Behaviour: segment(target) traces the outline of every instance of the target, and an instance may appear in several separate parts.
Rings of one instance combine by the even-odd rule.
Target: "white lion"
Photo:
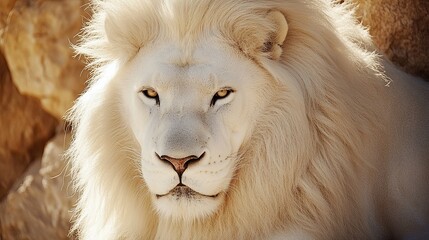
[[[79,99],[69,117],[74,127],[74,141],[69,153],[77,190],[81,195],[76,208],[75,229],[81,239],[370,239],[427,237],[429,224],[429,89],[427,83],[404,74],[376,54],[367,31],[357,23],[349,6],[337,6],[325,0],[304,1],[300,0],[93,0],[94,16],[84,33],[78,52],[89,57],[95,75],[88,89]]]

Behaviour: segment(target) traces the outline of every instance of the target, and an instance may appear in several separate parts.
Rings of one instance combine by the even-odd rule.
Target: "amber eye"
[[[229,88],[224,88],[222,89],[217,92],[216,93],[213,97],[211,102],[211,106],[214,106],[217,100],[223,99],[228,97],[233,91],[234,93],[234,90]]]
[[[226,89],[223,89],[219,91],[216,93],[217,98],[218,97],[219,98],[223,98],[227,96],[230,92],[230,91]]]
[[[159,106],[160,100],[159,102],[159,97],[158,93],[153,89],[149,88],[147,89],[145,89],[141,90],[141,94],[142,92],[144,96],[150,99],[154,99]]]

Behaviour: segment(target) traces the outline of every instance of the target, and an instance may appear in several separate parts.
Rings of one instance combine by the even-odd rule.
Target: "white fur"
[[[166,0],[94,0],[92,5],[95,10],[92,20],[84,32],[77,50],[89,58],[94,77],[89,87],[76,103],[69,117],[74,127],[74,140],[69,152],[76,188],[80,196],[75,212],[74,229],[82,239],[294,239],[375,239],[416,235],[424,236],[429,221],[428,150],[429,135],[428,86],[420,81],[400,72],[376,54],[366,30],[356,23],[348,5],[337,6],[322,0],[306,1],[296,0],[246,1],[242,0],[192,1]],[[167,195],[179,182],[178,175],[168,163],[157,158],[155,153],[179,158],[206,153],[202,159],[189,165],[182,177],[182,183],[200,194],[191,197]],[[210,107],[210,102],[214,94],[223,87],[231,87],[236,91]],[[155,89],[160,96],[160,105],[138,92],[148,87]]]

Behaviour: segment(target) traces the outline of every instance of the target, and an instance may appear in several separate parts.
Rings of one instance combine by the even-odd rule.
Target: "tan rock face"
[[[71,107],[74,100],[82,90],[88,77],[86,72],[82,70],[84,65],[77,59],[73,58],[73,51],[69,45],[75,41],[78,33],[83,24],[84,20],[82,16],[83,10],[82,5],[84,1],[78,0],[61,0],[57,1],[41,0],[15,0],[13,7],[9,13],[3,35],[2,47],[7,61],[9,65],[13,81],[22,94],[34,96],[41,100],[43,108],[56,117],[61,119],[66,111]]]
[[[46,146],[44,160],[31,163],[35,156],[40,156],[46,143],[55,133],[59,121],[82,90],[89,75],[83,70],[83,63],[74,58],[70,43],[74,43],[87,15],[84,11],[87,0],[0,0],[0,200],[0,239],[67,239],[72,198],[67,198],[71,195],[68,176],[63,174],[64,164],[58,154],[63,151],[63,137],[58,138],[56,143],[52,143]],[[17,181],[31,164],[23,180]]]
[[[15,5],[16,0],[4,0],[0,1],[0,36],[1,34],[2,30],[6,25],[7,17],[10,11],[13,7],[14,3]]]
[[[34,240],[57,239],[67,239],[68,232],[70,228],[70,219],[71,215],[70,210],[74,202],[73,194],[71,188],[69,172],[62,155],[69,142],[68,138],[61,134],[48,143],[44,151],[42,160],[35,161],[25,175],[21,183],[18,184],[19,188],[12,190],[5,200],[0,204],[0,239],[30,239]]]
[[[368,26],[371,34],[378,48],[388,56],[393,62],[402,67],[410,73],[429,79],[429,0],[424,0],[352,0],[350,1],[358,4],[358,8],[357,15],[361,18],[364,25]]]
[[[4,57],[0,53],[0,197],[1,199],[13,183],[25,170],[34,156],[41,153],[44,145],[54,134],[57,123],[56,119],[49,115],[42,109],[38,100],[31,97],[22,96],[12,82],[10,76]]]

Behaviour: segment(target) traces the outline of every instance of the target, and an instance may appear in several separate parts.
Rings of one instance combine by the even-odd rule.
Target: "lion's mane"
[[[211,1],[151,1],[147,0],[107,1],[92,0],[93,17],[83,33],[81,43],[76,47],[78,52],[88,57],[94,76],[87,91],[79,98],[68,118],[73,123],[74,141],[68,153],[72,166],[76,189],[80,196],[76,207],[74,228],[81,237],[91,239],[152,238],[171,239],[251,239],[264,238],[272,233],[296,227],[321,238],[362,239],[371,238],[371,231],[360,191],[364,183],[362,173],[372,169],[370,151],[362,144],[374,141],[369,135],[382,130],[382,119],[377,117],[379,97],[378,91],[383,88],[386,80],[379,65],[380,59],[375,53],[368,32],[353,19],[351,6],[330,4],[326,1],[278,0],[256,1],[227,0]],[[250,140],[241,147],[239,165],[223,206],[214,216],[185,224],[179,221],[159,219],[154,211],[144,183],[139,172],[139,148],[124,121],[120,98],[116,89],[121,86],[110,81],[126,62],[136,54],[139,49],[161,35],[166,24],[184,39],[196,37],[206,25],[217,25],[224,38],[232,44],[239,43],[243,51],[257,39],[263,38],[265,21],[252,16],[257,12],[261,12],[276,8],[285,15],[290,27],[280,60],[274,61],[267,58],[254,60],[278,82],[280,92],[259,118]],[[293,82],[300,93],[290,91],[287,85]],[[306,119],[297,118],[295,111],[305,111]],[[252,57],[253,52],[243,52]]]

